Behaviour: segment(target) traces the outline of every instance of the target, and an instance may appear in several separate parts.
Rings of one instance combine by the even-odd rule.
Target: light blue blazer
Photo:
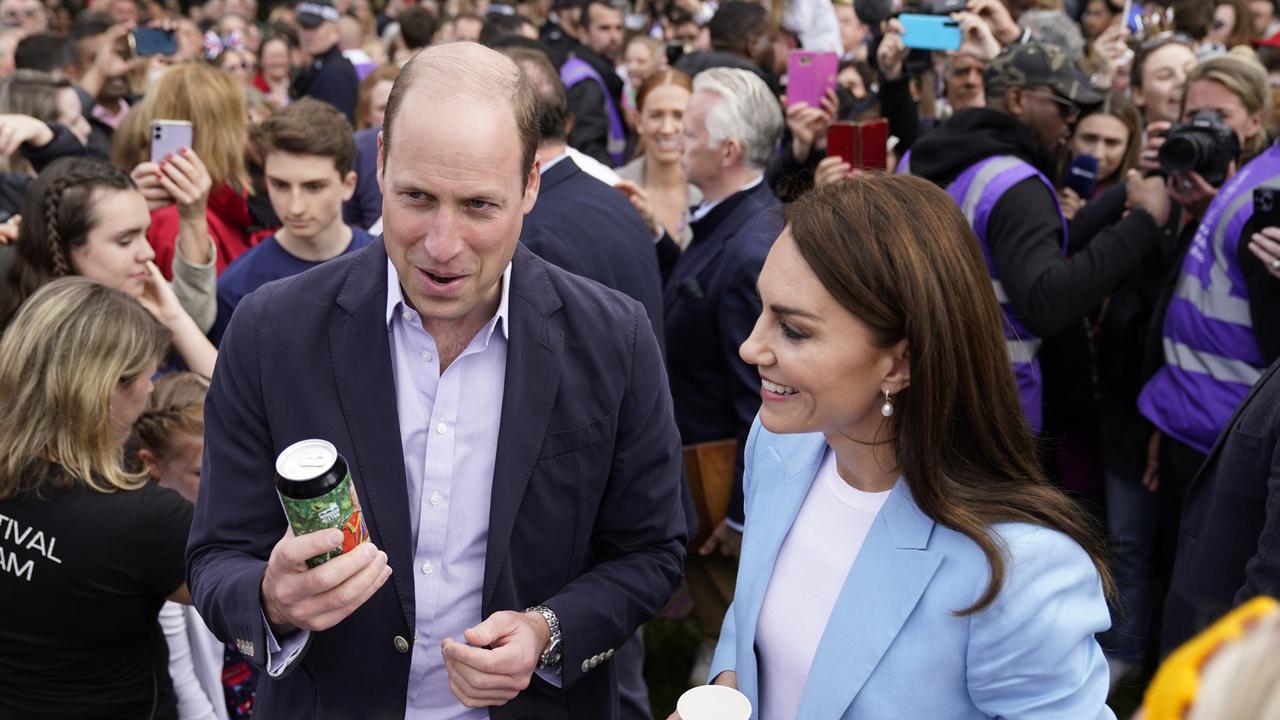
[[[807,678],[797,716],[804,720],[931,720],[983,718],[1088,720],[1115,718],[1104,702],[1108,691],[1108,668],[1094,635],[1107,629],[1111,620],[1097,572],[1084,550],[1064,534],[1038,526],[1011,523],[992,526],[1005,548],[1006,577],[996,601],[982,612],[962,617],[953,613],[972,605],[986,588],[991,570],[977,544],[928,518],[915,503],[906,484],[899,480],[874,522],[836,600]],[[757,419],[746,448],[746,525],[735,598],[725,619],[709,678],[727,670],[736,671],[739,686],[759,712],[759,679],[755,645],[757,621],[779,550],[815,477],[827,446],[821,434],[775,435],[763,429]]]

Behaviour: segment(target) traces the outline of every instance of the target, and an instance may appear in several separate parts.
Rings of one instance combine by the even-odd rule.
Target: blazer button
[[[582,672],[585,673],[591,669],[590,660],[583,660],[581,667]]]
[[[401,653],[407,653],[410,646],[408,641],[402,636],[398,635],[393,638],[393,644],[396,650]]]

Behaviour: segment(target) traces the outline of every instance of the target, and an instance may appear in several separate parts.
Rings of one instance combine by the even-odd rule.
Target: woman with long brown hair
[[[922,718],[1051,717],[1106,718],[1107,667],[1094,635],[1110,625],[1104,590],[1110,586],[1098,539],[1072,501],[1047,482],[1037,461],[1034,439],[1021,408],[1002,331],[1002,318],[978,244],[959,210],[937,186],[914,177],[874,175],[820,188],[788,208],[788,225],[773,246],[758,281],[764,310],[740,354],[760,370],[763,404],[746,449],[746,527],[735,598],[723,628],[709,679],[737,687],[751,699],[757,717]]]

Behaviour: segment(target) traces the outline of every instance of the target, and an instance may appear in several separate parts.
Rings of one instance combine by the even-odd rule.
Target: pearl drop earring
[[[885,399],[881,409],[881,414],[887,418],[893,414],[894,410],[893,400],[889,392],[884,390]]]

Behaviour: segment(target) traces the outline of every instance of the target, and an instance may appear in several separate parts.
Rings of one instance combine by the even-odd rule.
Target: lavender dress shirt
[[[404,299],[396,270],[388,260],[386,316],[408,493],[414,560],[415,625],[405,717],[438,720],[485,720],[490,716],[486,709],[467,709],[452,695],[439,643],[447,636],[463,642],[462,631],[482,621],[482,592],[492,486],[506,373],[510,264],[502,275],[502,293],[498,310],[442,375],[435,340],[423,327],[418,313]],[[279,642],[268,632],[270,674],[277,677],[299,655],[308,633],[300,631]],[[540,671],[538,675],[558,685],[558,674]]]

